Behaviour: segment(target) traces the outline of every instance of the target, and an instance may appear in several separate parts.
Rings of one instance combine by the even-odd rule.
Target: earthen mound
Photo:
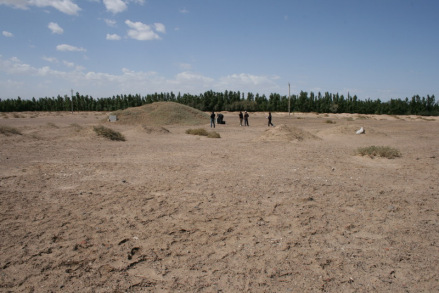
[[[301,141],[309,139],[320,139],[308,131],[305,131],[296,127],[282,124],[273,128],[267,129],[264,133],[259,139],[259,141]]]
[[[150,134],[169,134],[170,132],[169,130],[163,127],[159,126],[152,126],[142,125],[142,128],[145,133]]]
[[[356,132],[363,127],[364,130],[366,135],[383,136],[387,136],[387,134],[378,130],[377,130],[373,127],[368,126],[364,126],[360,124],[350,124],[348,125],[342,125],[328,128],[328,129],[323,130],[318,133],[320,135],[326,136],[327,135],[356,135]]]
[[[112,113],[112,115],[116,115],[117,119],[116,123],[125,124],[154,126],[175,125],[198,125],[208,123],[209,117],[206,113],[188,106],[173,102],[155,102],[155,103],[144,105],[139,107],[135,107],[117,111]]]

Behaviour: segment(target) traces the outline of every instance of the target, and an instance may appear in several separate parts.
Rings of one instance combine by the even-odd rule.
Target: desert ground
[[[26,112],[22,113],[0,113],[0,127],[15,128],[20,133],[0,133],[0,292],[439,292],[439,117],[298,113],[273,113],[274,127],[267,127],[267,113],[250,113],[249,127],[240,127],[237,112],[222,112],[227,124],[211,129],[208,117],[199,127],[220,133],[221,139],[186,134],[185,130],[195,127],[181,124],[164,125],[126,124],[108,121],[108,112]],[[356,155],[357,148],[374,145],[392,147],[400,151],[401,157],[391,159]],[[102,125],[122,133],[127,141],[113,141],[97,135],[92,127]],[[366,134],[354,134],[361,127],[365,127]]]

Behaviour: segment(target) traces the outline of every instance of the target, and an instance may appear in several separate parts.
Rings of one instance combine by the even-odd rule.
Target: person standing
[[[211,120],[210,126],[212,129],[212,125],[214,129],[215,127],[215,116],[216,116],[213,110],[210,116]]]
[[[244,120],[245,126],[249,126],[249,122],[248,121],[249,115],[247,111],[245,111],[244,118]]]
[[[239,116],[240,122],[240,126],[242,126],[243,118],[244,117],[242,111],[240,111]]]
[[[270,126],[274,126],[272,123],[272,116],[270,111],[267,118],[268,120],[268,128]]]

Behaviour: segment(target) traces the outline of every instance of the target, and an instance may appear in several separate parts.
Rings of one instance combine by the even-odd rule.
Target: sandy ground
[[[410,116],[332,115],[273,113],[274,128],[268,128],[264,113],[250,114],[250,127],[240,127],[236,113],[225,112],[226,125],[218,125],[215,129],[222,137],[215,139],[185,134],[186,126],[165,126],[170,132],[105,122],[108,113],[8,113],[0,115],[0,126],[11,126],[21,131],[22,135],[0,135],[0,292],[439,292],[439,119]],[[399,149],[403,157],[391,159],[354,156],[356,148],[372,145],[389,146]],[[96,136],[92,127],[101,124],[117,130],[127,137],[125,142],[115,142]],[[357,136],[354,131],[363,126],[367,134]],[[204,128],[211,130],[207,120]]]

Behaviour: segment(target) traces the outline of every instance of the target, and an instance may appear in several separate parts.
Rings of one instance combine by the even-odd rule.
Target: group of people
[[[242,123],[244,119],[244,126],[249,126],[248,120],[249,116],[248,112],[246,110],[244,115],[242,112],[243,111],[240,111],[239,116],[240,122],[240,126],[243,126]]]
[[[241,110],[239,114],[240,126],[248,126],[249,126],[249,120],[248,122],[249,115],[247,111],[246,110],[244,114]],[[211,125],[211,127],[215,128],[215,119],[216,115],[213,110],[210,116]],[[268,126],[274,126],[272,122],[272,115],[270,111],[267,117],[268,121]],[[244,125],[243,125],[243,121],[244,121]]]

